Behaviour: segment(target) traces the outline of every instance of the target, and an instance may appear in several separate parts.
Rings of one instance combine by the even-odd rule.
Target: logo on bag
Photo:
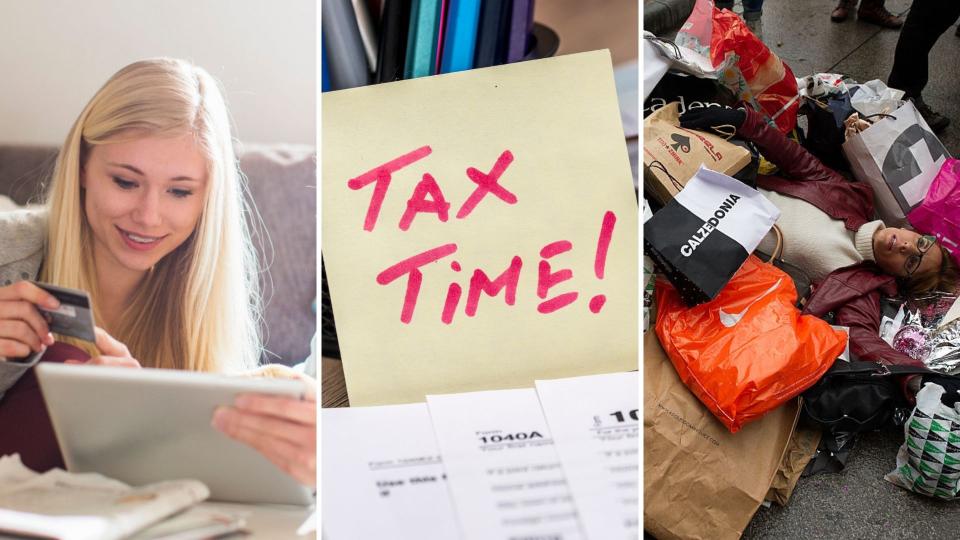
[[[685,153],[689,153],[691,149],[690,142],[690,138],[682,135],[676,134],[672,134],[671,139],[676,143],[670,146],[675,150],[679,150]]]
[[[893,142],[890,146],[883,161],[882,168],[883,177],[892,190],[894,196],[903,211],[911,209],[914,205],[906,200],[902,192],[902,187],[922,173],[915,153],[910,149],[922,140],[934,163],[949,156],[942,144],[933,133],[925,129],[918,124],[913,124],[903,131]]]
[[[741,197],[733,193],[728,196],[709,219],[702,225],[680,249],[681,254],[685,257],[690,257],[701,243],[705,241],[712,231],[716,229],[720,222],[727,214]]]
[[[731,314],[724,311],[722,308],[718,310],[720,321],[725,327],[730,328],[740,322],[750,308],[765,297],[774,292],[778,288],[782,281],[782,277],[766,291],[751,302],[740,312]]]

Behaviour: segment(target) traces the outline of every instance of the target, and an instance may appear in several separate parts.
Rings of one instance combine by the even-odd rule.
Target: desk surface
[[[296,533],[298,529],[315,510],[311,507],[280,506],[264,505],[254,505],[230,503],[207,502],[200,504],[201,508],[213,509],[233,514],[243,515],[246,520],[245,530],[250,534],[242,538],[262,540],[312,540],[318,537],[315,531],[299,537]]]
[[[322,357],[321,386],[321,406],[325,408],[334,407],[349,407],[349,403],[343,371],[342,362],[339,360],[327,357]]]

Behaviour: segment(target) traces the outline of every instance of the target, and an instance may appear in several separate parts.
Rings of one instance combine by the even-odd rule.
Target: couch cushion
[[[316,318],[312,305],[316,295],[317,254],[316,249],[317,219],[316,214],[316,155],[311,147],[270,145],[257,147],[247,146],[241,157],[241,168],[247,176],[251,193],[271,241],[261,250],[261,264],[268,265],[270,280],[264,280],[263,288],[267,329],[265,343],[268,351],[279,355],[279,359],[268,353],[267,361],[291,364],[302,361],[310,354],[310,341],[316,329]],[[257,241],[259,250],[265,243]],[[270,243],[273,254],[270,258]]]
[[[52,174],[58,149],[49,146],[21,145],[0,145],[0,195],[5,195],[11,198],[19,205],[39,202],[43,196],[43,185]]]

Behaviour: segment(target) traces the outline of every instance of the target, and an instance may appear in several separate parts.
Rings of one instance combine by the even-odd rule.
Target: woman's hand
[[[141,367],[140,363],[134,359],[126,346],[121,342],[109,335],[106,331],[99,327],[95,327],[95,334],[96,340],[95,344],[100,354],[91,358],[87,361],[73,360],[66,360],[65,363],[72,364],[82,364],[137,368]]]
[[[259,452],[301,484],[316,486],[316,391],[315,380],[291,370],[297,378],[306,382],[308,391],[304,400],[287,397],[253,394],[244,394],[237,397],[232,407],[219,407],[215,413],[212,422],[213,426],[235,440],[245,443]]]
[[[60,304],[57,299],[31,282],[21,281],[14,284],[0,288],[0,359],[26,357],[35,352],[41,352],[54,343],[54,338],[45,319],[37,306],[50,310],[57,309]]]

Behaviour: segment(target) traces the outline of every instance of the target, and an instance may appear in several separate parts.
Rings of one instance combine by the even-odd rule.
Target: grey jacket
[[[19,281],[36,279],[42,263],[44,251],[44,245],[47,229],[47,214],[44,209],[0,212],[0,287],[8,286]],[[23,374],[39,360],[41,354],[35,354],[22,361],[10,361],[0,357],[0,400],[7,389],[16,383]]]

